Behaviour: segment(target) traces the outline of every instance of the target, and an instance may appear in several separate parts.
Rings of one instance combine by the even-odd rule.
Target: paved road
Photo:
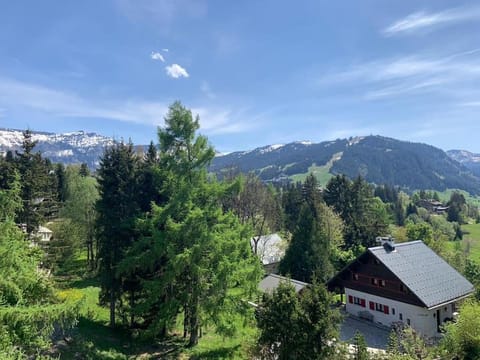
[[[386,349],[387,347],[389,335],[389,330],[378,327],[365,321],[355,319],[350,317],[346,315],[340,331],[340,340],[347,342],[351,342],[355,334],[356,330],[363,334],[366,341],[368,347],[373,348],[382,349]]]

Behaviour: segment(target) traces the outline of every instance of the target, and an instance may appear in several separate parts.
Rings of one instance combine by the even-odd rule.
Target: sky
[[[0,127],[56,132],[83,130],[121,139],[130,139],[138,145],[156,141],[156,128],[163,125],[168,106],[178,99],[200,117],[201,131],[219,152],[251,149],[259,146],[305,140],[316,142],[354,136],[381,135],[409,141],[426,143],[445,149],[464,149],[480,153],[480,3],[473,1],[304,0],[300,1],[268,0],[255,1],[159,0],[93,0],[35,1],[17,0],[0,2]]]

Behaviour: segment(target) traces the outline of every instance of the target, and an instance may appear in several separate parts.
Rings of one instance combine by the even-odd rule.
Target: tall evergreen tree
[[[22,189],[21,195],[23,203],[22,209],[17,215],[17,222],[26,225],[27,234],[31,234],[36,229],[41,222],[45,214],[44,207],[52,197],[52,188],[48,178],[49,174],[48,164],[43,161],[40,153],[34,153],[33,150],[36,145],[36,141],[33,141],[31,130],[26,130],[23,134],[24,138],[22,144],[22,150],[16,152],[16,167],[19,172]]]
[[[178,312],[183,310],[185,335],[189,334],[189,345],[195,345],[198,341],[200,327],[212,323],[222,333],[231,333],[234,326],[227,315],[245,308],[241,293],[229,291],[232,287],[252,291],[256,286],[260,270],[258,262],[249,249],[249,233],[246,227],[240,225],[237,218],[231,213],[222,211],[222,200],[225,190],[223,186],[207,179],[206,167],[215,153],[205,137],[195,134],[199,127],[199,119],[193,117],[191,112],[176,101],[170,108],[165,120],[166,128],[159,129],[160,151],[159,156],[160,160],[159,167],[164,174],[160,193],[167,200],[160,206],[154,204],[151,219],[145,222],[150,234],[137,243],[123,263],[123,273],[140,275],[142,279],[142,291],[149,296],[142,300],[142,315],[148,314],[151,331],[161,334],[165,328],[175,322]]]
[[[127,144],[120,142],[106,149],[101,159],[98,171],[98,180],[100,197],[97,202],[97,227],[99,267],[99,271],[101,282],[101,303],[109,303],[110,311],[110,326],[114,327],[116,323],[116,314],[117,302],[122,294],[122,279],[117,273],[117,268],[127,249],[131,246],[135,239],[134,222],[138,214],[138,207],[136,195],[136,174],[137,160],[131,143]]]
[[[326,205],[320,197],[320,193],[318,189],[318,184],[314,176],[310,175],[303,186],[305,199],[300,211],[295,229],[292,238],[285,255],[280,264],[280,271],[285,274],[289,274],[292,278],[303,281],[309,282],[314,274],[321,280],[327,280],[333,273],[333,266],[332,261],[334,250],[343,244],[342,231],[343,227],[341,219]]]

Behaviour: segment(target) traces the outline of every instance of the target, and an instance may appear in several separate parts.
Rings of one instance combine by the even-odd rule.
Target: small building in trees
[[[437,200],[433,199],[420,199],[417,203],[416,205],[422,207],[426,209],[431,213],[438,214],[442,214],[447,212],[449,207],[444,205],[443,203]]]
[[[344,293],[346,302],[346,312],[355,316],[361,317],[382,325],[391,326],[400,323],[411,326],[417,332],[427,337],[436,337],[445,321],[453,319],[458,303],[474,292],[474,286],[432,250],[420,240],[397,244],[390,238],[376,238],[381,242],[380,246],[368,248],[365,252],[343,269],[327,283],[329,290]]]
[[[303,282],[275,274],[269,274],[262,279],[259,284],[259,291],[266,293],[270,293],[277,289],[281,282],[285,282],[290,283],[294,287],[297,294],[302,292],[304,288],[305,288],[310,284]]]
[[[278,269],[280,261],[284,257],[286,245],[282,239],[277,233],[251,238],[251,244],[252,250],[260,259],[262,263],[264,269],[267,274],[273,273],[274,274],[278,273]]]

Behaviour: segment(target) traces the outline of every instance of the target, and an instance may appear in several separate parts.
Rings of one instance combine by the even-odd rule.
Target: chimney
[[[389,236],[381,237],[382,236],[376,237],[376,242],[383,246],[384,247],[386,251],[394,251],[395,249],[395,240],[391,235],[387,235]]]

